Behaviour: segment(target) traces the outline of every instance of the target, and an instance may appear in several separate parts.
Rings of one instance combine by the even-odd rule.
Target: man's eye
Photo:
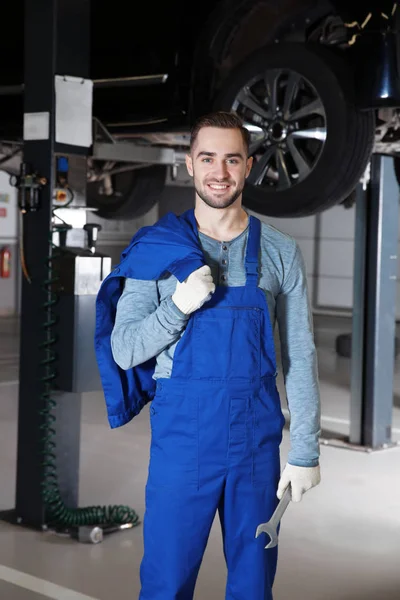
[[[204,158],[203,157],[202,162],[211,162],[211,158]]]
[[[228,162],[231,164],[236,164],[239,162],[235,159],[228,159]]]

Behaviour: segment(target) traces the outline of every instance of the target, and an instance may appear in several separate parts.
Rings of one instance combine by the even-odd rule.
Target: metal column
[[[357,195],[353,297],[352,368],[351,388],[350,443],[372,449],[384,448],[391,444],[395,342],[397,259],[399,211],[399,194],[391,157],[373,155],[371,163],[371,174],[370,181],[365,192],[360,184]]]
[[[15,515],[20,523],[35,527],[41,527],[47,523],[41,488],[43,474],[43,410],[46,404],[44,397],[46,372],[43,362],[47,357],[42,345],[45,340],[44,322],[46,318],[45,307],[48,296],[44,285],[47,275],[47,266],[52,210],[52,196],[54,181],[54,155],[57,150],[67,152],[68,148],[57,148],[55,141],[55,74],[88,77],[89,63],[89,0],[25,0],[25,54],[24,113],[44,113],[48,115],[49,134],[41,139],[24,139],[24,161],[48,181],[40,193],[40,205],[38,210],[24,215],[24,250],[31,281],[23,280],[21,314],[20,367],[16,502]],[[77,501],[80,417],[80,396],[73,395],[62,407],[63,423],[56,433],[60,435],[60,451],[65,452],[68,447],[68,464],[58,459],[61,495],[73,503]],[[76,148],[69,148],[70,154],[76,153]],[[67,467],[63,473],[63,463]]]

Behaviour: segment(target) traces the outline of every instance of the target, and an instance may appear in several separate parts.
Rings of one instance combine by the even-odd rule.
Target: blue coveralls
[[[222,528],[225,557],[228,569],[226,600],[271,600],[277,561],[277,548],[265,550],[266,536],[255,537],[257,525],[269,520],[278,502],[276,494],[280,473],[279,446],[281,442],[284,419],[276,386],[276,362],[272,327],[264,292],[258,288],[258,261],[260,241],[260,221],[251,216],[246,258],[246,285],[242,287],[218,286],[211,300],[191,315],[186,329],[175,351],[171,379],[158,379],[155,396],[150,406],[152,436],[149,473],[146,489],[146,511],[144,519],[144,555],[140,571],[142,587],[139,600],[192,600],[198,573],[216,511],[218,510]]]

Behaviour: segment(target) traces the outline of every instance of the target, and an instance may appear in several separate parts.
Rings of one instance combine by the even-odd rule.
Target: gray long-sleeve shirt
[[[262,222],[260,250],[260,269],[259,286],[265,293],[273,329],[278,323],[283,374],[290,417],[290,436],[291,446],[287,461],[298,466],[316,466],[319,461],[320,403],[316,353],[313,336],[312,317],[309,302],[304,261],[295,239]],[[155,379],[171,377],[175,349],[185,329],[189,317],[183,314],[173,302],[171,297],[176,287],[177,279],[169,274],[158,281],[149,281],[126,279],[123,292],[118,302],[115,322],[111,338],[113,358],[122,369],[129,369],[156,356]],[[248,227],[241,235],[228,242],[221,242],[199,233],[200,243],[216,285],[241,286],[246,282],[245,261],[248,233]]]

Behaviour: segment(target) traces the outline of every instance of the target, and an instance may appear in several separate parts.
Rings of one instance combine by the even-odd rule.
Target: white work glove
[[[318,485],[321,481],[320,470],[320,466],[312,467],[304,467],[287,464],[281,475],[278,487],[277,496],[280,500],[281,499],[288,485],[291,484],[291,494],[293,502],[300,502],[304,493],[308,490]]]
[[[188,278],[182,283],[178,281],[174,294],[172,296],[172,300],[181,312],[188,315],[200,308],[204,303],[210,299],[215,290],[215,285],[213,282],[210,266],[205,265],[190,274]]]

